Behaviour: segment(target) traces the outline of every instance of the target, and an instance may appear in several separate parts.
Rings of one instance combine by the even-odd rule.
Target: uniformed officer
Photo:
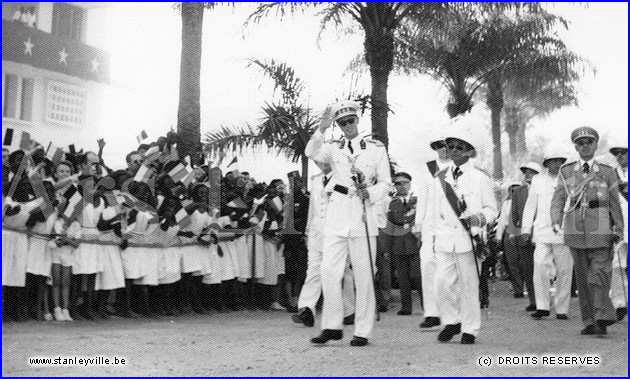
[[[450,165],[450,152],[446,145],[445,139],[442,135],[430,141],[430,148],[436,152],[439,157],[435,160],[429,161],[425,164],[427,169],[416,187],[419,188],[418,198],[418,202],[415,225],[413,231],[421,242],[420,255],[421,273],[424,319],[420,326],[422,328],[429,328],[440,325],[440,320],[435,291],[435,280],[436,260],[434,246],[434,238],[430,232],[432,229],[430,223],[425,222],[426,210],[429,199],[428,196],[429,187],[432,182],[438,180],[435,176],[436,173]]]
[[[606,327],[616,322],[615,312],[609,295],[612,271],[613,244],[623,233],[623,218],[620,205],[617,173],[613,168],[594,160],[594,156],[600,136],[595,129],[586,126],[575,129],[570,136],[580,158],[563,166],[560,171],[558,182],[551,203],[551,217],[553,229],[558,233],[563,229],[565,244],[570,247],[575,266],[582,320],[585,327],[580,333],[586,335],[600,335],[607,334]],[[566,201],[569,200],[568,208],[565,210]]]
[[[323,244],[326,209],[332,189],[332,170],[330,164],[315,162],[322,171],[312,176],[309,187],[311,191],[309,210],[306,231],[308,238],[308,267],[305,281],[300,293],[298,301],[299,313],[292,316],[292,320],[297,323],[301,323],[308,327],[314,326],[315,307],[322,293],[321,274],[321,266],[323,251]],[[350,325],[354,323],[355,300],[354,289],[354,279],[348,260],[344,271],[343,282],[344,325]]]
[[[621,321],[627,314],[627,302],[628,282],[626,273],[627,268],[628,228],[628,155],[627,138],[622,142],[615,142],[609,150],[611,154],[615,156],[618,164],[616,170],[620,180],[619,184],[620,200],[623,215],[624,227],[624,239],[616,244],[614,249],[615,255],[612,263],[613,269],[611,287],[611,299],[616,310],[617,316],[617,320]]]
[[[387,196],[391,189],[391,181],[388,156],[384,145],[377,141],[365,139],[359,135],[358,128],[360,104],[350,101],[341,101],[327,108],[323,114],[319,129],[314,133],[306,148],[305,154],[314,160],[331,164],[334,183],[327,210],[324,232],[323,253],[321,272],[324,300],[321,335],[312,339],[313,343],[325,343],[330,340],[342,340],[343,308],[341,283],[347,257],[349,253],[354,274],[356,291],[355,331],[351,346],[365,346],[373,328],[375,316],[375,301],[372,272],[376,248],[376,238],[378,231],[375,213],[382,209],[372,205]],[[324,133],[335,121],[346,137],[337,142],[325,143]]]
[[[491,179],[485,173],[473,166],[469,159],[476,155],[472,134],[462,127],[466,124],[457,127],[444,139],[451,153],[452,165],[435,174],[439,178],[430,185],[427,215],[425,219],[433,228],[436,263],[435,284],[441,321],[445,326],[438,336],[439,342],[449,342],[455,335],[462,333],[461,344],[473,344],[480,328],[481,318],[479,291],[479,279],[481,263],[476,257],[474,251],[473,238],[478,238],[486,224],[495,220],[498,212]]]
[[[535,292],[536,311],[530,316],[536,320],[550,315],[550,281],[555,277],[556,289],[554,300],[557,319],[564,320],[568,319],[568,315],[573,267],[573,261],[570,250],[565,244],[561,233],[556,234],[552,229],[550,214],[551,199],[558,181],[558,174],[561,166],[567,159],[563,152],[552,149],[548,149],[545,153],[542,165],[547,169],[545,173],[533,177],[525,206],[523,212],[521,232],[522,245],[529,243],[531,239],[535,244],[533,260],[533,284]]]

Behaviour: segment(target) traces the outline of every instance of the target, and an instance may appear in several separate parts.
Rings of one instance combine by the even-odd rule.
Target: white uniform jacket
[[[472,245],[469,234],[461,224],[447,199],[439,179],[431,183],[429,190],[429,200],[426,212],[425,223],[430,222],[424,227],[432,226],[431,232],[435,237],[435,251],[447,252],[464,253],[472,251]],[[496,219],[498,212],[491,179],[484,173],[468,162],[459,167],[462,173],[456,182],[453,178],[453,166],[441,170],[441,174],[451,186],[460,200],[463,198],[467,206],[467,211],[475,215],[483,214],[482,220],[486,219],[484,225],[492,222]]]
[[[521,230],[525,233],[532,233],[532,242],[560,244],[564,244],[564,237],[561,232],[557,234],[552,229],[550,212],[551,206],[551,202],[558,180],[557,176],[553,177],[548,174],[543,174],[534,176],[531,183],[527,200],[523,212],[523,216]]]
[[[365,236],[365,227],[362,220],[363,206],[361,199],[356,195],[356,188],[352,178],[356,174],[352,172],[353,166],[364,175],[370,197],[366,204],[366,214],[370,236],[378,236],[378,226],[377,221],[378,213],[383,211],[382,206],[374,206],[382,199],[387,196],[391,189],[391,180],[389,162],[384,145],[377,141],[364,139],[359,136],[350,141],[353,147],[353,154],[349,150],[347,141],[324,142],[324,134],[317,130],[313,135],[306,148],[306,155],[314,160],[331,164],[333,178],[328,184],[325,190],[331,192],[326,214],[326,224],[324,230],[325,235],[348,237],[360,237]],[[341,193],[337,189],[347,188],[347,194]]]

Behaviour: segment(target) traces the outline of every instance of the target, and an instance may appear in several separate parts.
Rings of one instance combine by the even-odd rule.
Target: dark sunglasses
[[[346,120],[337,120],[337,124],[341,127],[343,127],[347,125],[352,125],[354,124],[356,119],[354,117]]]
[[[593,144],[594,144],[595,141],[591,139],[583,139],[578,141],[575,143],[579,146],[589,146]]]

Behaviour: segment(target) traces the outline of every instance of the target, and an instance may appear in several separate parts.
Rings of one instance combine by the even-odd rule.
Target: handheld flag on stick
[[[147,183],[151,176],[152,172],[145,164],[141,165],[136,174],[134,178],[134,181],[139,182],[143,182]]]
[[[6,132],[4,137],[3,146],[11,146],[13,141],[13,136],[14,130],[11,128],[7,128]]]
[[[170,171],[168,173],[171,177],[175,183],[181,181],[187,177],[190,173],[182,163],[179,163]]]
[[[62,149],[52,144],[52,142],[50,142],[46,154],[46,158],[48,158],[53,164],[55,166],[63,159],[64,153]]]
[[[144,140],[148,138],[148,135],[146,131],[145,130],[141,130],[143,131],[136,137],[138,142],[139,143],[140,143]]]

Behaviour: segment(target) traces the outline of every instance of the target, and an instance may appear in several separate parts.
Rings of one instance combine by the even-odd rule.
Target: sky
[[[261,116],[261,106],[272,99],[273,84],[254,67],[247,67],[247,59],[272,59],[289,64],[306,85],[304,97],[316,112],[321,112],[327,104],[345,97],[349,91],[370,94],[369,73],[365,72],[356,77],[347,72],[348,63],[363,51],[363,34],[337,34],[333,28],[324,32],[318,46],[319,18],[311,12],[285,18],[282,22],[272,16],[258,24],[242,26],[256,4],[238,3],[234,7],[220,6],[204,13],[201,83],[201,134],[222,125],[256,124]],[[103,124],[116,130],[108,139],[105,156],[108,165],[116,168],[124,166],[124,155],[137,147],[135,136],[145,129],[151,140],[176,127],[181,46],[181,17],[170,3],[113,3],[107,14],[106,48],[111,54],[111,84],[104,109]],[[539,143],[543,141],[565,145],[570,150],[569,134],[575,127],[588,124],[597,128],[601,133],[627,140],[628,96],[628,3],[592,3],[587,6],[554,5],[552,11],[568,19],[571,27],[561,35],[571,49],[590,60],[597,69],[596,77],[586,76],[581,83],[580,107],[560,110],[543,120],[536,120],[527,132],[528,142]],[[389,117],[390,152],[405,172],[419,172],[422,162],[434,157],[427,147],[429,140],[448,120],[445,109],[447,93],[439,84],[425,77],[408,77],[391,74],[388,94],[393,113]],[[286,173],[300,168],[271,151],[239,156],[239,170],[251,172],[257,179],[268,182],[275,177],[286,178]],[[490,132],[480,134],[482,149],[480,164],[491,163]],[[484,104],[475,104],[471,116],[480,123],[489,124],[489,111]],[[363,134],[370,134],[369,116],[365,115],[359,126]],[[503,146],[507,150],[507,135],[503,135]],[[228,154],[223,167],[232,159]]]

